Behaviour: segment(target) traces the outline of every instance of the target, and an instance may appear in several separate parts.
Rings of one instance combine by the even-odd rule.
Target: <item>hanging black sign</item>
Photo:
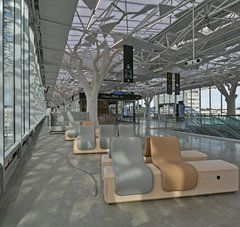
[[[124,78],[124,82],[129,83],[133,83],[133,48],[132,46],[124,45],[123,46],[123,70]]]
[[[180,74],[179,73],[175,73],[175,95],[180,95]]]
[[[167,72],[167,94],[171,95],[172,93],[172,73],[171,72]]]

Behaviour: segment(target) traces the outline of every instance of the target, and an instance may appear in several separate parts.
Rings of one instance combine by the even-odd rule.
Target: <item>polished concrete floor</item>
[[[190,197],[175,199],[170,199],[109,205],[105,204],[103,198],[103,191],[100,173],[100,155],[94,155],[74,156],[71,152],[73,143],[64,141],[64,136],[60,134],[49,135],[48,130],[45,124],[39,133],[35,145],[18,166],[6,189],[6,193],[0,198],[0,226],[7,227],[54,227],[83,226],[87,227],[110,226],[151,226],[181,226],[185,227],[226,226],[240,226],[240,192],[234,193],[205,196]],[[206,152],[210,159],[221,159],[232,162],[240,166],[240,143],[232,141],[211,139],[188,135],[179,134],[179,138],[181,142],[182,149],[194,148]],[[137,132],[143,136],[147,134],[157,135],[172,134],[176,133],[165,132],[155,128],[147,127],[145,123],[136,126]]]

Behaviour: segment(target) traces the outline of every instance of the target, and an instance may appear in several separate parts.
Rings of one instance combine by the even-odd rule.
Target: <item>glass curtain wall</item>
[[[186,114],[199,114],[199,113],[207,115],[211,114],[214,115],[226,115],[227,111],[227,105],[224,97],[215,86],[210,86],[212,87],[205,87],[187,90],[182,91],[179,93],[181,94],[176,97],[176,103],[179,101],[183,101],[185,105],[185,110]],[[167,103],[169,103],[173,102],[173,94],[172,96],[165,94],[160,94],[159,97],[160,110],[160,114],[167,114],[169,110],[165,107]],[[238,86],[236,92],[237,96],[236,101],[236,115],[240,115],[240,86]]]
[[[2,29],[2,43],[0,43],[2,50],[2,67],[3,83],[0,88],[3,92],[3,121],[4,127],[0,129],[2,132],[2,137],[4,142],[3,147],[3,152],[8,155],[12,149],[20,143],[22,136],[29,134],[29,130],[33,128],[43,119],[46,111],[44,89],[42,82],[36,51],[33,31],[30,32],[29,19],[29,12],[28,7],[24,0],[2,0],[2,21],[0,21]]]
[[[30,110],[30,91],[29,93],[30,87],[30,51],[29,30],[29,12],[28,7],[24,1],[24,0],[23,1],[23,9],[24,9],[23,13],[24,17],[23,16],[24,22],[23,21],[24,27],[23,34],[24,46],[23,50],[24,58],[24,68],[23,75],[24,93],[24,118],[25,132],[30,129],[30,120],[29,116]]]
[[[203,114],[207,115],[211,114],[214,115],[226,115],[227,111],[226,110],[227,108],[225,98],[219,91],[215,86],[208,87],[198,88],[187,90],[181,90],[179,95],[176,96],[176,103],[183,101],[185,105],[185,110],[186,114],[193,115]],[[151,107],[155,109],[155,113],[162,115],[173,114],[173,109],[174,111],[173,105],[175,101],[175,97],[174,92],[172,95],[164,94],[155,95],[151,105]],[[236,103],[236,115],[240,115],[240,86],[238,86],[236,93],[237,94]],[[145,106],[143,100],[139,100],[139,106],[144,107]]]
[[[25,97],[27,97],[29,93],[28,91],[29,87],[28,85],[29,77],[29,35],[28,16],[28,8],[24,1],[22,0],[22,26],[22,43],[21,41],[22,49],[22,106],[21,104],[22,110],[22,135],[24,135],[26,130],[30,129],[29,128],[25,121],[27,116],[27,113],[26,113],[29,108],[28,102]]]
[[[3,67],[4,89],[4,148],[7,149],[15,142],[15,137],[14,128],[15,122],[14,118],[15,114],[14,107],[14,84],[15,80],[14,75],[15,75],[14,64],[14,57],[15,53],[14,44],[14,25],[15,9],[14,11],[15,1],[13,0],[4,0],[3,3],[3,57],[4,55],[3,62]]]
[[[35,41],[34,36],[32,29],[29,30],[30,50],[30,129],[32,129],[39,121],[44,115],[44,113],[42,110],[44,107],[44,92],[43,85],[41,79],[40,70],[37,58],[37,54],[34,41]]]

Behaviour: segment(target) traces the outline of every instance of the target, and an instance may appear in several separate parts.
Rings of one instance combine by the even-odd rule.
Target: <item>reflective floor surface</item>
[[[65,142],[63,134],[54,134],[50,136],[46,125],[44,125],[40,131],[35,145],[18,166],[6,189],[6,193],[0,198],[0,226],[7,227],[46,227],[91,226],[95,227],[102,226],[174,226],[193,227],[212,226],[232,226],[230,227],[240,226],[240,192],[234,193],[173,199],[167,199],[151,201],[126,203],[122,204],[108,205],[104,203],[102,183],[100,173],[100,155],[93,155],[75,156],[71,153],[72,147],[72,142]],[[210,159],[222,159],[236,164],[240,167],[240,142],[225,140],[212,139],[191,135],[178,134],[181,144],[182,149],[195,148],[208,154]],[[176,134],[176,132],[168,132],[157,128],[159,127],[150,127],[144,123],[136,125],[136,131],[140,136],[149,135],[159,135]]]

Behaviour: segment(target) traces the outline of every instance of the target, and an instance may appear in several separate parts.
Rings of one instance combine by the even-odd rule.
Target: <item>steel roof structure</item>
[[[116,0],[112,1],[108,0],[85,0],[79,1],[68,37],[68,39],[65,51],[70,51],[81,38],[81,46],[80,51],[87,57],[90,50],[92,54],[97,51],[93,40],[96,39],[100,42],[107,41],[112,48],[120,48],[124,44],[132,45],[134,48],[134,83],[128,84],[123,84],[123,67],[122,63],[123,57],[121,52],[115,57],[102,86],[101,92],[110,92],[117,89],[122,89],[134,92],[141,95],[152,95],[166,92],[166,71],[181,73],[181,89],[187,89],[212,85],[214,84],[214,80],[229,80],[238,73],[240,53],[240,21],[239,17],[240,11],[240,0],[207,0],[203,1],[199,0],[192,1],[172,0],[164,0],[160,2],[153,0]],[[70,77],[64,70],[60,70],[57,79],[56,86],[61,88],[67,96],[71,97],[75,93],[81,90],[77,81]],[[187,61],[195,60],[193,59],[200,59],[200,63],[192,65],[185,65]]]

